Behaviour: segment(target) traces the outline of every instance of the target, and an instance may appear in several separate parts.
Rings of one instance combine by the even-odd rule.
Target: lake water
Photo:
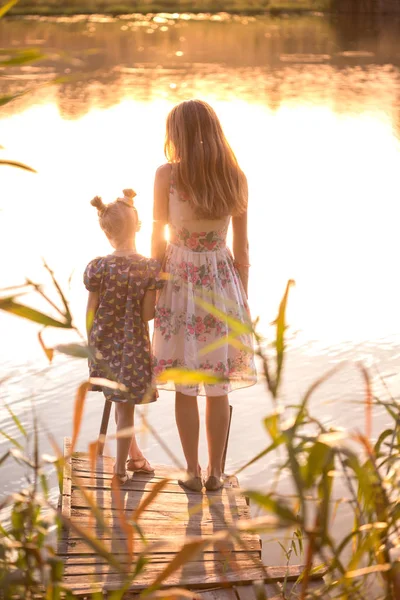
[[[149,253],[154,170],[163,162],[164,121],[170,108],[183,98],[200,97],[213,104],[250,183],[249,231],[251,250],[250,299],[253,316],[260,316],[259,329],[268,336],[287,279],[297,280],[289,301],[289,343],[281,404],[297,403],[309,384],[334,364],[345,362],[343,369],[314,396],[313,409],[324,423],[364,431],[363,381],[356,363],[360,361],[369,368],[377,395],[399,394],[400,287],[398,273],[398,169],[400,157],[400,54],[399,21],[378,19],[332,21],[320,15],[298,18],[266,19],[218,16],[212,18],[163,15],[153,19],[131,16],[124,18],[31,19],[0,22],[0,38],[2,47],[40,47],[45,56],[41,62],[7,71],[0,79],[0,95],[30,89],[29,93],[0,109],[0,157],[23,161],[37,170],[37,175],[2,166],[0,180],[0,221],[1,287],[21,284],[25,277],[49,285],[40,262],[44,256],[65,287],[71,275],[69,297],[77,325],[83,330],[86,297],[81,273],[90,259],[109,250],[89,201],[96,193],[111,201],[127,186],[138,191],[137,205],[143,225],[138,238],[138,251]],[[43,453],[51,451],[47,430],[60,441],[71,432],[74,390],[86,376],[85,362],[57,357],[49,367],[37,341],[37,326],[1,313],[0,378],[7,377],[0,390],[30,431],[32,398],[39,418]],[[233,416],[227,471],[232,472],[268,444],[261,420],[273,407],[262,380],[257,386],[232,394]],[[183,461],[174,424],[173,395],[163,391],[158,402],[147,409],[147,416],[179,461]],[[84,450],[97,433],[102,405],[101,395],[90,394],[78,447]],[[266,488],[273,478],[276,456],[257,463],[241,475],[241,484]],[[23,472],[10,462],[1,468],[3,493],[7,493],[19,486]],[[170,462],[170,458],[149,434],[140,434],[145,453],[152,462]],[[269,564],[282,562],[282,553],[270,535],[264,544],[264,558]],[[47,345],[66,342],[72,337],[59,330],[44,333]],[[2,428],[12,435],[18,433],[7,413],[1,409]],[[386,426],[385,412],[374,412],[373,434]],[[201,450],[205,467],[206,453],[203,430]],[[50,85],[52,79],[64,77],[62,84]],[[282,491],[290,490],[289,482],[283,479]],[[345,522],[344,513],[337,526],[339,533]],[[1,455],[9,442],[0,442]],[[25,300],[42,306],[34,297]]]

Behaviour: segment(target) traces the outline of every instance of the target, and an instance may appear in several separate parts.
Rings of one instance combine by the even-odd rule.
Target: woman
[[[209,491],[223,487],[222,463],[229,422],[228,392],[254,384],[256,379],[247,293],[249,261],[247,231],[247,182],[225,137],[216,113],[208,104],[199,100],[189,100],[176,105],[168,115],[166,126],[165,153],[168,163],[158,168],[155,178],[152,256],[164,264],[167,280],[157,301],[153,339],[154,373],[159,375],[168,368],[198,370],[203,376],[199,384],[176,383],[164,373],[162,388],[176,391],[176,421],[187,464],[187,477],[180,482],[186,489],[201,492],[203,485],[201,468],[198,461],[199,419],[197,395],[206,395],[206,425],[209,459],[205,488]],[[227,230],[231,219],[233,231],[233,257],[226,245]],[[169,226],[169,244],[165,240],[165,225]]]

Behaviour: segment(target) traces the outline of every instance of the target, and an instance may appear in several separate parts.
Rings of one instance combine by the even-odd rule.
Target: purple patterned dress
[[[131,404],[141,404],[146,396],[146,401],[156,401],[156,394],[149,394],[152,379],[150,341],[148,324],[141,319],[141,304],[146,290],[159,288],[162,284],[160,277],[160,264],[156,261],[134,253],[125,256],[109,255],[92,260],[84,271],[84,285],[88,291],[99,292],[99,305],[95,315],[89,338],[89,344],[95,357],[89,361],[90,377],[110,379],[124,385],[127,390],[123,392],[105,387],[93,386],[95,390],[104,392],[107,399],[118,402],[127,402]]]

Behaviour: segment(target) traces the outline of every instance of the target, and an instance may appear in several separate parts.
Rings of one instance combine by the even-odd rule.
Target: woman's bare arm
[[[89,340],[89,335],[92,328],[94,318],[99,305],[99,292],[89,292],[88,299],[86,314],[86,322],[87,336]]]
[[[171,165],[165,164],[157,169],[155,177],[154,188],[153,224],[151,251],[151,255],[162,264],[166,248],[165,231],[165,226],[168,222],[168,213],[169,195],[170,179]]]
[[[249,256],[249,248],[247,226],[247,207],[246,210],[238,216],[232,217],[233,241],[233,255],[246,295],[248,295]]]

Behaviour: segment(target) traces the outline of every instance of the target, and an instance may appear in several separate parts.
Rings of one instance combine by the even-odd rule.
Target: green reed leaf
[[[16,302],[14,300],[12,296],[8,298],[0,299],[0,310],[19,316],[33,322],[46,326],[61,328],[70,328],[70,324],[59,321],[37,310]]]
[[[0,430],[0,435],[1,435],[7,439],[10,442],[17,448],[22,451],[23,449],[22,445],[3,430]]]
[[[252,501],[263,509],[273,513],[280,518],[283,522],[288,523],[294,523],[298,524],[299,520],[293,511],[288,506],[266,494],[262,494],[261,492],[257,491],[246,490],[245,495]]]
[[[195,385],[200,383],[207,384],[217,384],[226,381],[225,379],[198,370],[180,369],[171,368],[164,371],[157,377],[157,383],[165,383],[172,380],[175,384],[184,385]]]
[[[378,439],[374,446],[374,450],[376,455],[380,455],[379,454],[381,450],[381,446],[388,436],[393,436],[394,430],[392,429],[386,429],[380,434]]]
[[[201,298],[197,297],[195,299],[195,303],[202,308],[224,322],[226,322],[231,330],[239,335],[244,334],[251,334],[253,331],[252,324],[249,322],[246,323],[228,315],[210,303]]]
[[[274,442],[278,439],[281,434],[279,424],[279,419],[280,415],[277,413],[273,413],[265,418],[263,422],[265,428],[270,436],[272,441]]]
[[[0,8],[0,18],[1,18],[19,1],[17,0],[10,0]]]
[[[10,54],[15,54],[12,56],[4,60],[0,61],[0,67],[8,67],[19,66],[45,58],[42,52],[35,48],[18,50],[17,51],[10,49]],[[1,8],[0,10],[0,17],[1,15]]]
[[[7,403],[3,404],[9,413],[12,419],[21,433],[25,438],[27,438],[27,434],[26,429],[25,429],[20,421],[11,408]]]
[[[18,93],[16,94],[10,95],[6,95],[0,96],[0,106],[3,106],[19,97],[22,94]]]
[[[223,346],[230,345],[240,350],[244,350],[246,352],[251,353],[253,350],[244,344],[237,338],[239,334],[237,333],[232,333],[228,335],[219,338],[210,344],[200,350],[199,356],[203,356],[208,354]]]
[[[263,450],[254,457],[247,462],[235,472],[235,476],[241,472],[274,450],[283,443],[284,443],[285,439],[283,435],[280,435],[272,444]]]
[[[91,358],[92,354],[88,345],[84,344],[74,343],[66,344],[58,345],[53,349],[58,352],[70,356],[78,358],[82,358],[86,359]]]
[[[317,441],[310,449],[304,469],[302,469],[305,486],[309,488],[315,485],[317,478],[319,478],[327,467],[329,461],[332,453],[331,449],[327,446]]]
[[[280,304],[277,319],[273,322],[276,326],[276,338],[275,342],[276,354],[276,373],[274,387],[274,391],[275,397],[278,392],[280,385],[285,353],[285,333],[287,328],[286,319],[286,312],[289,293],[291,287],[295,284],[294,280],[289,280],[286,285],[286,289]]]

